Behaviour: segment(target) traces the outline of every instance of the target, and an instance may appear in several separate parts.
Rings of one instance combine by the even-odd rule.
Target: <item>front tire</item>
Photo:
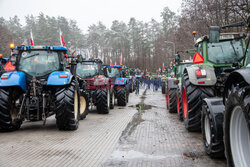
[[[22,120],[17,120],[16,118],[19,111],[17,107],[16,106],[16,101],[20,96],[21,93],[16,89],[12,87],[13,88],[0,88],[0,131],[11,131],[18,130],[20,127],[22,123]]]
[[[250,89],[249,85],[240,87],[237,85],[233,85],[229,91],[228,98],[226,102],[225,108],[224,123],[224,136],[225,152],[228,166],[231,167],[236,166],[245,167],[249,166],[250,162],[250,147],[249,149],[250,143],[250,133],[249,124],[250,120],[249,116],[250,110]]]
[[[183,113],[182,102],[182,98],[181,89],[180,91],[178,87],[177,94],[177,98],[176,96],[177,104],[177,109],[178,117],[180,121],[183,121]]]
[[[169,112],[172,113],[176,113],[177,111],[177,106],[176,103],[177,105],[176,97],[177,93],[177,89],[170,89],[169,92]]]
[[[213,121],[211,114],[207,105],[208,104],[203,104],[202,109],[202,121],[201,119],[202,131],[203,139],[205,150],[208,155],[213,158],[220,158],[224,157],[224,145],[223,141],[218,140],[218,135],[222,135],[220,134],[218,134],[218,129],[216,129],[215,124]],[[216,130],[217,130],[217,134],[216,135]]]
[[[115,103],[115,93],[113,89],[110,100],[110,109],[114,109]]]
[[[185,128],[189,131],[193,132],[197,131],[201,131],[201,116],[202,104],[202,100],[207,97],[213,97],[214,95],[214,91],[212,87],[204,86],[203,87],[194,85],[190,82],[189,77],[187,73],[184,73],[182,80],[182,98],[183,112]]]
[[[85,119],[89,112],[89,105],[88,96],[84,93],[82,93],[80,97],[80,120],[81,120]]]
[[[55,105],[56,121],[57,127],[61,130],[75,130],[78,128],[80,113],[80,97],[79,88],[78,84],[76,80],[72,80],[72,81],[69,85],[63,86],[65,87],[56,88],[55,97]]]
[[[162,94],[165,94],[166,93],[165,86],[165,82],[163,82],[162,85]]]

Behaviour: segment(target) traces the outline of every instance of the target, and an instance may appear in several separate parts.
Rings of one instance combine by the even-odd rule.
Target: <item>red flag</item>
[[[31,46],[34,46],[34,43],[32,31],[30,31],[30,40]]]
[[[111,59],[110,62],[110,66],[113,66],[112,61]]]
[[[120,65],[122,65],[122,55],[120,58]]]
[[[165,68],[165,67],[164,62],[162,68],[164,72]]]
[[[65,41],[63,39],[62,33],[60,29],[60,42],[61,46],[65,46]]]

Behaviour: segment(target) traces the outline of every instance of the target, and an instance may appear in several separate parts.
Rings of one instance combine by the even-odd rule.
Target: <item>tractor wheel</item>
[[[107,114],[109,113],[110,105],[110,93],[109,89],[98,89],[96,95],[96,103],[97,109],[99,114]]]
[[[204,87],[194,85],[190,82],[189,77],[187,73],[184,73],[184,74],[182,78],[182,100],[183,112],[185,128],[189,131],[193,131],[191,132],[197,131],[201,131],[201,116],[202,104],[202,100],[207,97],[213,97],[214,95],[214,90],[212,87],[202,86]]]
[[[76,130],[78,127],[80,115],[80,96],[78,82],[77,84],[76,80],[72,80],[72,82],[68,85],[54,89],[56,90],[55,95],[55,107],[56,119],[56,123],[60,131],[61,130]]]
[[[128,88],[127,90],[126,101],[128,104],[129,100],[129,95],[130,93]]]
[[[19,111],[17,107],[16,106],[16,100],[20,97],[21,93],[17,89],[11,88],[1,88],[0,91],[0,131],[5,131],[3,132],[18,130],[20,127],[22,123],[22,120],[17,120],[16,118]]]
[[[201,122],[203,139],[204,143],[205,150],[208,155],[213,158],[219,158],[224,157],[224,145],[223,141],[216,140],[216,138],[218,135],[216,133],[216,125],[213,120],[207,104],[203,104],[202,109]]]
[[[250,148],[249,150],[250,142],[250,119],[249,115],[250,111],[250,89],[249,85],[245,86],[233,85],[229,91],[228,98],[225,105],[224,124],[224,138],[225,152],[227,160],[227,165],[230,167],[236,166],[245,167],[249,166],[250,162]]]
[[[176,96],[177,105],[177,109],[178,117],[180,121],[183,121],[183,115],[182,100],[182,96],[180,91],[178,88],[177,93],[177,98]]]
[[[125,87],[117,89],[117,95],[116,93],[117,97],[117,102],[119,106],[126,106],[127,102],[127,93]]]
[[[84,93],[83,92],[80,96],[80,120],[81,120],[85,119],[89,112],[89,105],[88,96]]]
[[[134,86],[133,79],[130,83],[130,93],[133,93],[134,88],[132,87]]]
[[[176,103],[177,105],[176,97],[177,93],[177,89],[170,89],[169,92],[169,112],[172,113],[176,113],[177,111],[177,106]]]
[[[166,93],[165,86],[165,82],[163,82],[162,87],[162,94],[165,94]]]
[[[166,95],[166,104],[168,111],[169,109],[169,90],[167,90]]]
[[[115,103],[115,93],[113,89],[110,100],[110,109],[114,109]]]

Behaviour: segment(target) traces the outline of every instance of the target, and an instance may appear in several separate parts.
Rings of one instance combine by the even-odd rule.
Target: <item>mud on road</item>
[[[166,108],[165,97],[159,92],[154,92],[150,90],[146,90],[140,98],[141,100],[137,107],[138,112],[133,117],[131,121],[123,132],[118,145],[103,166],[108,167],[115,167],[119,166],[126,167],[135,167],[139,166],[152,167],[190,167],[188,166],[205,167],[226,166],[226,162],[225,159],[212,159],[206,155],[203,148],[202,137],[200,133],[190,133],[185,130],[183,123],[178,120],[177,115],[168,113]]]

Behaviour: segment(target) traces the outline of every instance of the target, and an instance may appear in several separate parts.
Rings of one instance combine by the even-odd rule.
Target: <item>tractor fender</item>
[[[247,83],[249,86],[250,84],[250,69],[249,67],[245,67],[234,71],[231,73],[230,74],[227,79],[225,83],[224,93],[223,97],[224,105],[225,103],[226,93],[227,93],[229,88],[231,87],[233,83],[239,83],[243,81]]]
[[[184,72],[188,73],[189,78],[190,82],[194,85],[203,86],[212,86],[216,84],[217,80],[214,69],[213,67],[205,65],[191,65],[193,66],[186,67],[184,71]],[[206,72],[206,76],[201,78],[198,78],[196,74],[196,70],[199,70],[198,69],[207,71]]]
[[[210,98],[206,98],[203,100],[203,104],[207,104],[209,110],[208,110],[210,117],[210,124],[211,122],[213,123],[213,127],[215,131],[215,138],[219,141],[223,141],[223,129],[224,115],[225,107],[223,103],[223,98],[219,98],[214,97]]]
[[[53,85],[66,85],[70,83],[73,77],[74,76],[70,73],[72,72],[64,71],[54,71],[56,72],[52,72],[49,76],[47,82],[47,84],[48,86]]]
[[[177,79],[175,78],[169,78],[167,81],[168,89],[178,88],[177,87],[177,85],[173,82]]]
[[[18,71],[13,71],[15,72],[11,72],[3,73],[0,80],[0,87],[5,87],[16,86],[20,87],[23,91],[26,91],[26,74],[24,72]],[[6,79],[1,79],[4,78]]]

